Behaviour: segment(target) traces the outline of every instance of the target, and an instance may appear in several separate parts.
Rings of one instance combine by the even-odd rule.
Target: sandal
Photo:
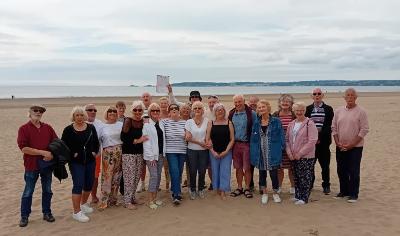
[[[232,197],[236,197],[241,195],[242,193],[243,195],[243,189],[241,189],[237,188],[237,189],[230,193],[231,198]]]
[[[248,198],[253,198],[253,195],[249,189],[246,189],[244,192],[245,197]]]
[[[136,210],[137,208],[138,207],[134,204],[126,204],[125,207],[130,210]]]
[[[97,208],[99,211],[103,211],[108,207],[107,203],[102,202],[102,203],[99,204]]]
[[[153,202],[155,201],[151,201],[148,206],[149,206],[149,208],[154,210],[158,208],[158,205]]]

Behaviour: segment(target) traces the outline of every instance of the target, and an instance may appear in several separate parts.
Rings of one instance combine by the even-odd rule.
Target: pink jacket
[[[293,157],[297,160],[301,158],[315,158],[315,146],[318,139],[318,131],[314,122],[310,118],[306,118],[302,123],[294,142],[293,131],[294,126],[296,120],[293,120],[289,125],[287,129],[286,136],[286,151],[289,157],[289,158]]]

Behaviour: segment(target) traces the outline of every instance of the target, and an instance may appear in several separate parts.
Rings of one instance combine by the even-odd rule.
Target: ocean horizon
[[[10,99],[13,95],[15,99],[22,98],[57,98],[80,97],[139,97],[144,92],[148,92],[155,96],[164,96],[168,94],[164,93],[157,93],[155,87],[141,87],[119,86],[0,86],[0,99]],[[216,86],[214,87],[174,87],[173,91],[176,96],[187,96],[193,90],[198,90],[203,95],[222,95],[245,94],[275,94],[288,93],[292,94],[301,93],[310,93],[315,86],[263,86],[259,87],[253,86]],[[360,92],[400,92],[400,86],[351,86]],[[331,93],[342,92],[350,86],[322,86],[322,90],[327,93]]]

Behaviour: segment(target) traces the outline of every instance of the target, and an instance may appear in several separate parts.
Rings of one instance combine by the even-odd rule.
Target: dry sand
[[[312,200],[308,205],[296,206],[291,203],[288,191],[288,181],[285,177],[281,204],[274,204],[271,200],[267,206],[260,206],[260,195],[256,194],[254,198],[249,200],[243,197],[233,198],[223,201],[210,192],[204,200],[189,201],[186,187],[184,190],[184,200],[180,207],[173,207],[163,181],[160,197],[166,202],[165,206],[156,210],[151,210],[144,205],[133,211],[118,207],[108,209],[103,212],[96,212],[91,215],[91,222],[84,224],[78,223],[71,218],[71,178],[61,183],[53,178],[53,192],[52,209],[57,221],[51,224],[43,221],[41,211],[41,190],[39,182],[34,194],[32,212],[29,225],[25,228],[18,228],[20,201],[20,197],[24,187],[22,155],[16,144],[16,138],[18,127],[27,121],[27,108],[30,104],[38,102],[47,105],[48,111],[44,114],[43,121],[50,123],[59,135],[68,123],[70,110],[74,104],[97,103],[101,118],[106,105],[111,104],[120,99],[130,103],[133,98],[88,98],[0,100],[1,128],[0,144],[1,148],[1,158],[0,183],[2,187],[0,198],[0,235],[190,235],[400,235],[400,164],[399,158],[400,134],[400,93],[362,93],[357,102],[367,110],[370,124],[370,132],[367,136],[362,163],[359,203],[353,204],[331,198],[338,190],[338,182],[336,171],[335,153],[332,151],[331,172],[332,194],[328,196],[323,195],[320,187],[321,181],[319,165],[316,169],[317,177],[315,187],[311,195]],[[324,100],[335,108],[344,104],[341,94],[328,94]],[[311,101],[308,95],[296,93],[295,98],[309,103]],[[278,95],[259,95],[272,101],[275,110]],[[221,99],[227,104],[231,105],[231,96],[225,96]],[[145,201],[146,194],[141,192],[138,197]],[[234,176],[232,178],[232,188],[236,187]],[[188,98],[178,98],[182,101]]]

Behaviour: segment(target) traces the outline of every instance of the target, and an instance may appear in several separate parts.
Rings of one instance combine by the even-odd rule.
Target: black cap
[[[191,97],[199,97],[199,98],[201,102],[202,98],[199,91],[191,91],[190,94],[189,101]]]

